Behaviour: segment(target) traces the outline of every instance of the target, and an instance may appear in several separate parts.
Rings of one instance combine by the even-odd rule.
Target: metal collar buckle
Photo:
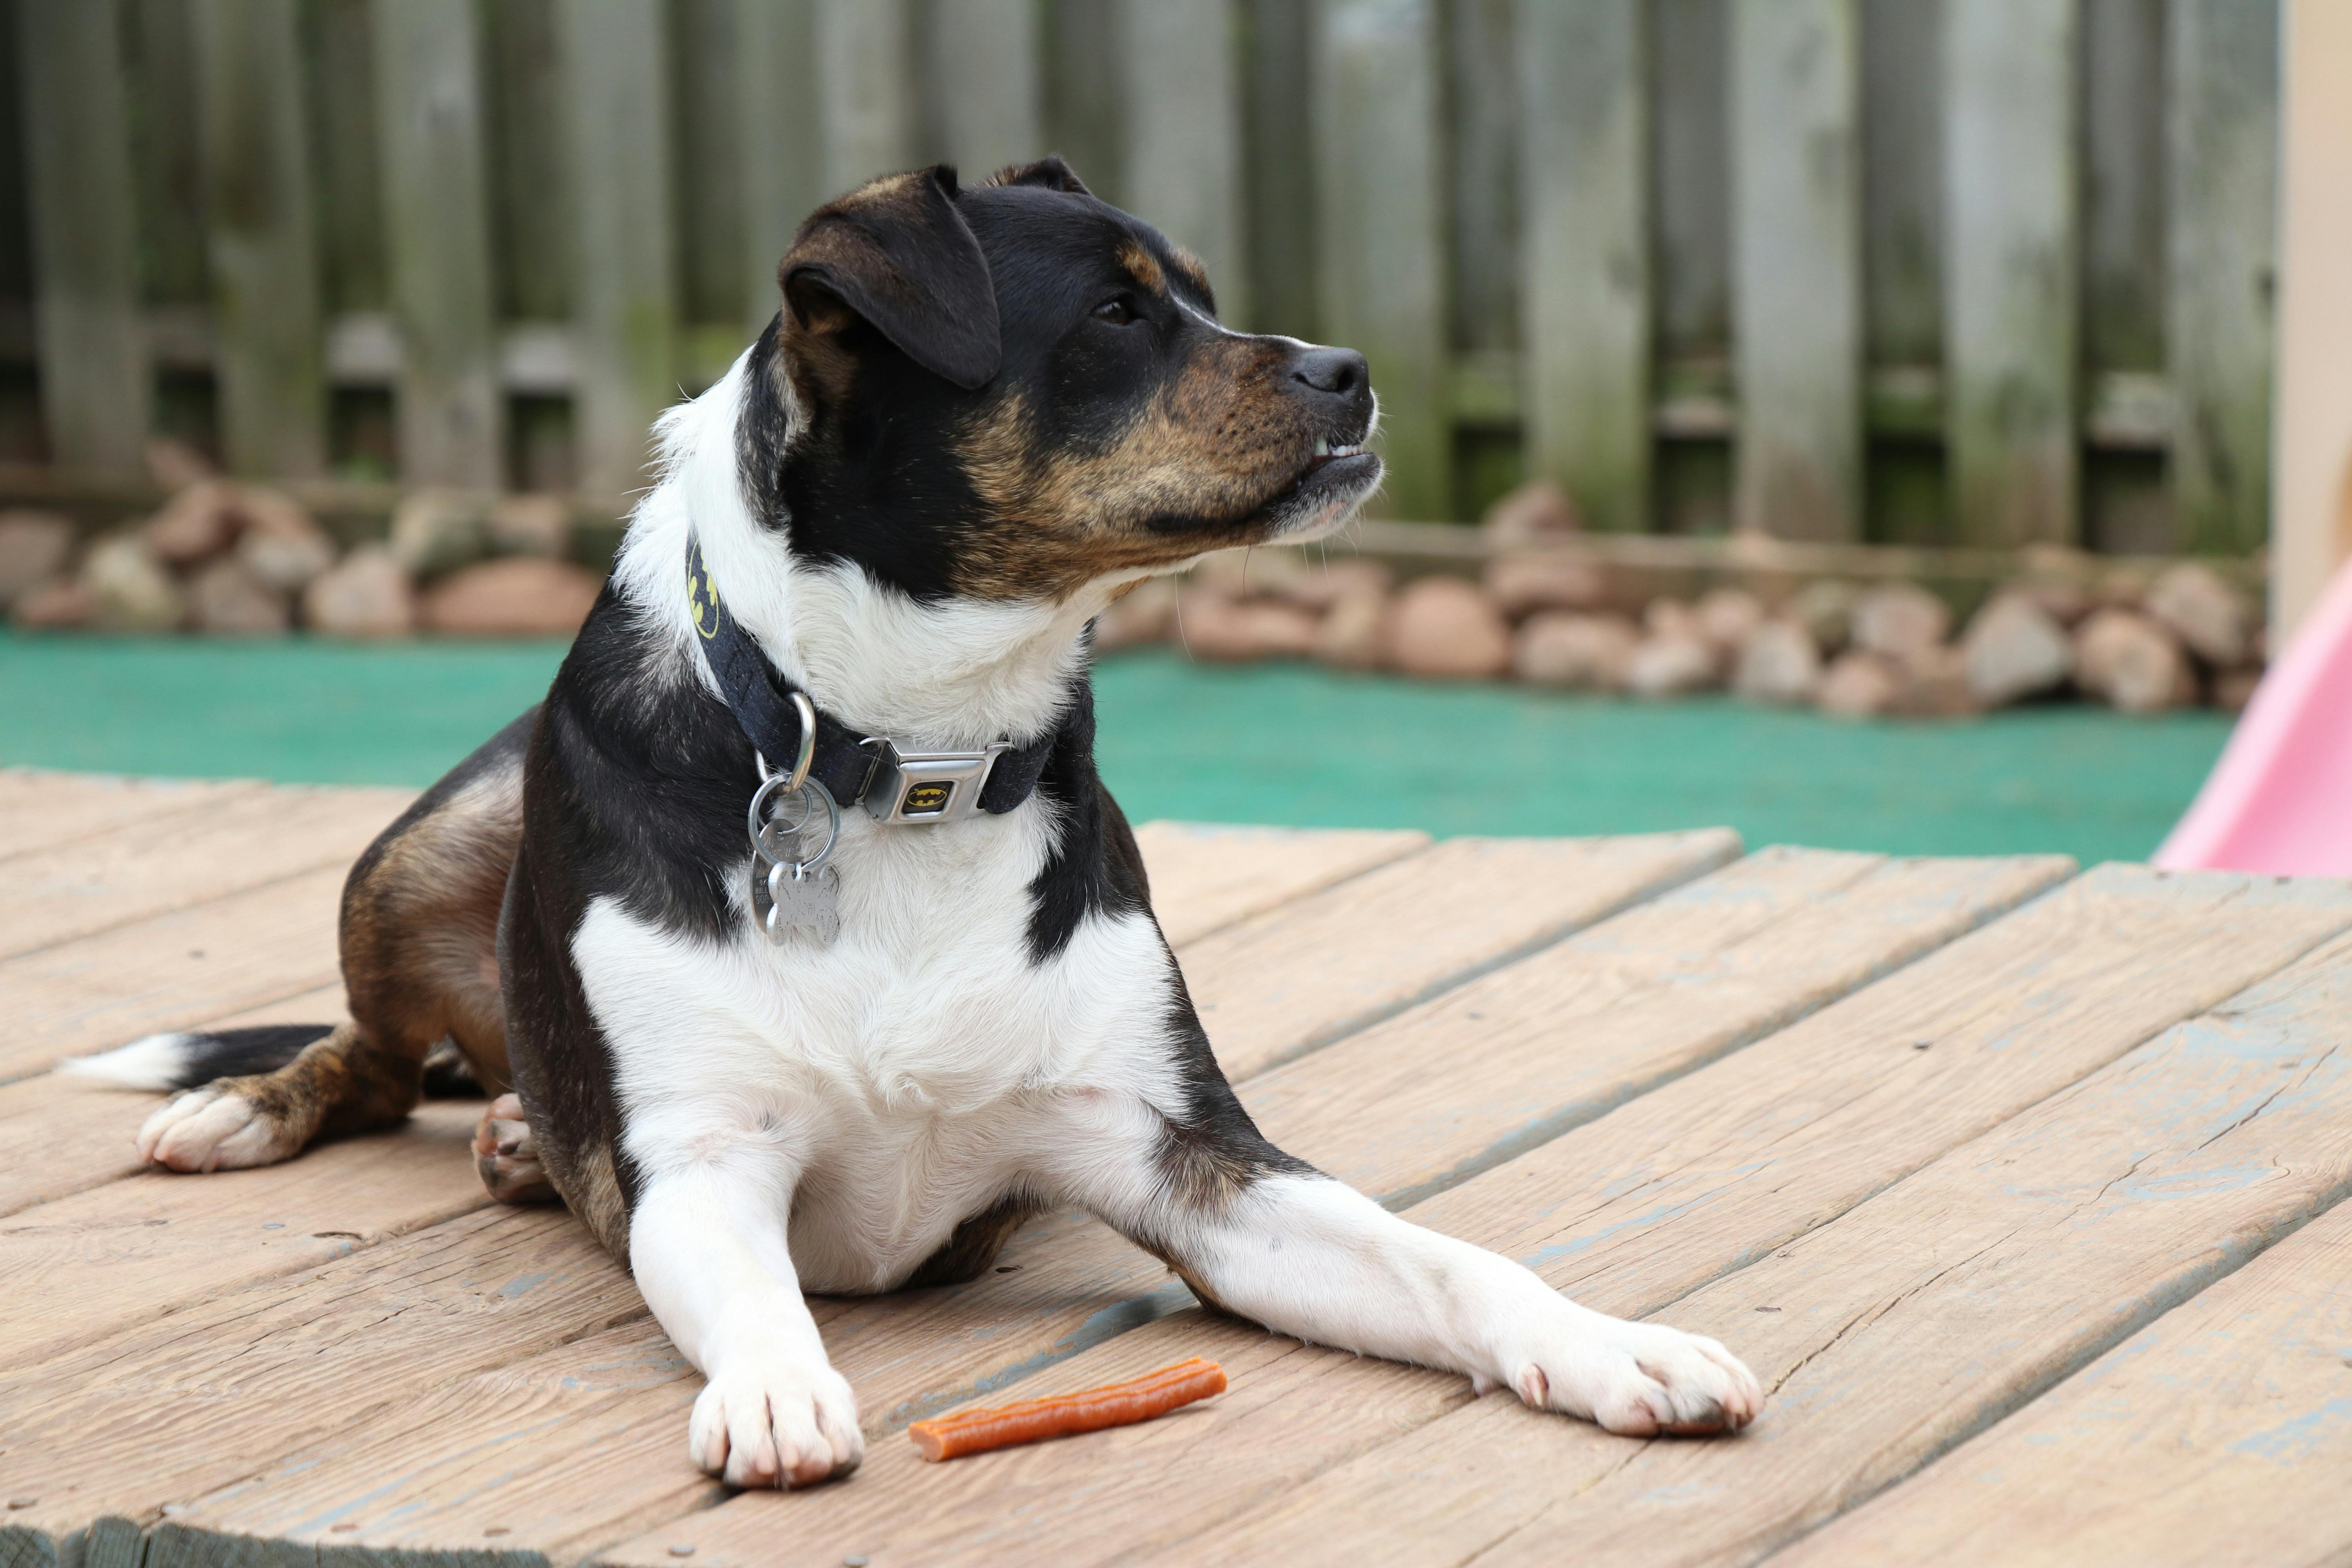
[[[862,799],[872,816],[886,825],[923,825],[961,820],[979,814],[982,795],[998,757],[1013,748],[1009,742],[999,742],[976,751],[902,752],[889,738],[872,737],[863,743],[877,755],[877,766]]]

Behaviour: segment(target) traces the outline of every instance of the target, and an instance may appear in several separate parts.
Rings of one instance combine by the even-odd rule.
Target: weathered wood
[[[2261,547],[2268,530],[2277,176],[2279,29],[2276,5],[2220,0],[2171,0],[2168,150],[2168,286],[2166,324],[2176,423],[2170,458],[2178,545],[2194,551],[2247,554]]]
[[[119,1045],[152,1031],[180,1027],[326,985],[337,974],[336,914],[344,871],[334,866],[0,963],[0,995],[7,999],[11,1027],[0,1044],[0,1081],[45,1070],[58,1058]]]
[[[1242,171],[1242,103],[1234,0],[1121,0],[1118,35],[1125,121],[1119,187],[1124,205],[1200,258],[1214,283],[1221,318],[1238,324],[1252,319]]]
[[[1945,0],[1944,53],[1946,119],[1946,411],[1955,510],[1961,539],[1976,544],[2072,543],[2078,535],[2077,373],[2076,14],[2074,0]]]
[[[1246,38],[1243,68],[1245,124],[1243,149],[1252,313],[1249,329],[1315,341],[1318,337],[1313,103],[1301,86],[1312,80],[1314,0],[1244,0]]]
[[[1932,366],[1942,359],[1943,177],[1941,37],[1943,0],[1864,0],[1862,101],[1865,270],[1866,362],[1875,364]]]
[[[1576,500],[1589,527],[1617,531],[1644,531],[1650,516],[1651,399],[1650,240],[1646,171],[1648,134],[1643,10],[1634,0],[1598,0],[1572,5],[1522,0],[1517,34],[1521,65],[1522,311],[1528,466],[1531,474],[1550,479]]]
[[[121,474],[139,473],[149,419],[150,374],[139,308],[138,245],[118,9],[113,0],[83,0],[68,5],[32,4],[15,6],[21,58],[30,63],[23,77],[29,216],[35,252],[36,319],[42,414],[54,462]]]
[[[1448,205],[1453,309],[1451,334],[1456,351],[1492,353],[1517,348],[1520,279],[1517,58],[1515,47],[1516,0],[1460,0],[1440,13],[1447,34],[1445,56],[1449,77],[1445,108],[1451,124]]]
[[[2340,1206],[2163,1317],[2036,1402],[1775,1560],[1796,1568],[1894,1562],[1982,1561],[2068,1568],[2183,1568],[2239,1559],[2325,1563],[2352,1540],[2352,1502],[2341,1482],[2348,1459],[2342,1398],[2344,1347],[2352,1341],[2352,1207]]]
[[[489,0],[483,10],[493,120],[491,189],[500,319],[567,323],[573,313],[576,229],[572,195],[573,174],[568,152],[567,82],[556,9],[562,0]]]
[[[194,16],[222,438],[227,463],[238,474],[312,478],[326,468],[326,397],[303,60],[294,0],[194,0]]]
[[[1651,289],[1655,353],[1670,361],[1727,363],[1732,347],[1731,142],[1727,0],[1654,0],[1646,9],[1647,167],[1643,170],[1649,202]]]
[[[876,176],[908,167],[913,161],[916,114],[908,79],[911,62],[908,0],[815,0],[814,31],[824,157],[824,183],[828,195],[843,193]]]
[[[266,787],[256,781],[203,782],[158,780],[35,771],[0,770],[0,859],[110,833],[118,827],[135,827],[156,819],[217,806]]]
[[[1863,268],[1858,0],[1732,0],[1733,193],[1737,331],[1735,376],[1739,394],[1735,518],[1738,528],[1790,538],[1850,540],[1862,536]]]
[[[741,121],[742,212],[745,326],[754,335],[763,329],[781,306],[777,270],[798,226],[828,195],[817,79],[816,0],[737,0],[738,75],[736,89]]]
[[[2080,26],[2083,36],[2082,291],[2081,327],[2084,363],[2094,372],[2118,370],[2159,373],[2165,369],[2167,156],[2165,145],[2168,92],[2150,89],[2167,81],[2166,0],[2083,0]]]
[[[135,208],[141,238],[142,296],[149,304],[199,305],[209,300],[197,73],[194,67],[194,23],[187,0],[120,0],[126,55],[126,106],[131,111]]]
[[[305,126],[314,199],[322,317],[328,322],[327,373],[331,380],[345,381],[338,370],[333,325],[339,312],[384,313],[393,301],[388,257],[372,0],[304,0],[299,9],[299,40],[307,70]],[[369,376],[388,387],[393,375]]]
[[[975,184],[1006,165],[1034,159],[1046,151],[1043,124],[1039,9],[1035,0],[931,0],[922,30],[927,81],[923,97],[935,122],[929,131],[939,158],[958,165],[964,183]]]
[[[645,484],[651,420],[676,398],[677,288],[671,238],[669,89],[660,0],[558,0],[557,19],[567,80],[566,132],[573,173],[575,346],[579,360],[574,426],[581,489],[601,504],[617,504]]]
[[[1437,33],[1430,0],[1330,0],[1321,6],[1312,75],[1317,189],[1318,331],[1327,341],[1358,349],[1367,356],[1381,410],[1380,447],[1388,466],[1383,504],[1390,514],[1417,521],[1452,517],[1452,432],[1447,404],[1447,314],[1438,138]]]
[[[1306,830],[1154,821],[1136,827],[1136,837],[1145,863],[1154,913],[1169,943],[1181,948],[1232,922],[1256,915],[1426,847],[1429,835],[1413,830]]]
[[[93,840],[30,851],[0,865],[0,958],[55,945],[325,866],[345,866],[404,808],[411,795],[404,791],[286,790],[249,793],[132,832],[110,832]]]
[[[1242,1079],[1402,1010],[1466,978],[1554,942],[1570,932],[1724,863],[1738,853],[1738,838],[1726,828],[1688,833],[1584,840],[1454,839],[1194,942],[1181,955],[1192,996],[1221,1065],[1230,1078]]]
[[[2284,650],[2341,562],[2352,556],[2352,291],[2339,287],[2341,258],[2352,252],[2352,206],[2341,195],[2352,184],[2352,8],[2294,2],[2284,16],[2281,258],[2278,326],[2277,480],[2271,540],[2270,647]]]
[[[504,397],[498,381],[481,79],[475,7],[468,0],[405,0],[372,6],[375,95],[391,299],[401,341],[401,371],[396,401],[401,472],[405,481],[488,489],[500,487],[504,478]]]

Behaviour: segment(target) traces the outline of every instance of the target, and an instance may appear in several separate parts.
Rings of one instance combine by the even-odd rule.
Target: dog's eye
[[[1096,319],[1116,326],[1130,324],[1138,319],[1138,315],[1129,296],[1121,295],[1106,300],[1095,307],[1090,314]]]

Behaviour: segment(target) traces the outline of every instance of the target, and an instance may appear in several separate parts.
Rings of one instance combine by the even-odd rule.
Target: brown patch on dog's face
[[[777,358],[803,416],[787,447],[765,456],[757,434],[782,416],[747,404],[742,427],[747,471],[774,485],[773,519],[788,529],[795,553],[845,560],[919,597],[1062,598],[1103,577],[1150,573],[1225,545],[1314,534],[1346,519],[1379,482],[1380,459],[1357,450],[1369,433],[1374,406],[1360,355],[1222,328],[1201,265],[1144,224],[1093,198],[1055,162],[958,192],[938,171],[877,183],[813,218],[784,265],[787,300]],[[978,318],[995,334],[993,373],[976,381]]]

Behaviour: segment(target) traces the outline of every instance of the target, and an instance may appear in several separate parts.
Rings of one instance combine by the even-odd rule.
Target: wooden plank
[[[413,797],[405,790],[277,790],[248,793],[131,833],[110,833],[91,840],[30,852],[0,862],[0,958],[48,947],[326,866],[346,867]]]
[[[2277,5],[2219,0],[2171,0],[2168,142],[2169,180],[2167,206],[2169,253],[2167,335],[2176,421],[2168,472],[2174,490],[2177,549],[2247,554],[2262,547],[2268,528],[2273,283],[2276,262],[2279,24]]]
[[[1646,532],[1651,508],[1651,268],[1646,158],[1648,133],[1643,8],[1634,0],[1595,0],[1572,6],[1521,0],[1517,35],[1521,64],[1523,263],[1521,298],[1528,466],[1531,475],[1549,479],[1575,500],[1589,527],[1616,531]]]
[[[1226,925],[1261,913],[1426,847],[1430,836],[1414,830],[1307,830],[1161,821],[1144,823],[1135,829],[1150,886],[1153,910],[1170,944],[1181,948]]]
[[[1794,1568],[1855,1563],[1970,1560],[2082,1568],[2184,1568],[2240,1559],[2318,1563],[2339,1555],[2352,1538],[2352,1497],[2341,1483],[2348,1461],[2343,1389],[2344,1346],[2352,1341],[2352,1206],[2340,1206],[2163,1317],[2017,1414],[1775,1559]]]
[[[1251,331],[1287,334],[1313,342],[1318,337],[1316,226],[1310,219],[1314,207],[1314,111],[1309,94],[1300,91],[1300,83],[1311,81],[1314,32],[1313,0],[1244,0],[1244,107],[1246,119],[1242,151],[1247,212],[1244,226],[1250,258]]]
[[[0,1081],[46,1070],[58,1057],[91,1051],[314,989],[331,982],[338,973],[336,916],[344,871],[339,866],[309,872],[269,885],[0,963],[0,994],[7,1003],[12,1027],[0,1045]]]
[[[827,196],[840,194],[878,175],[906,168],[913,163],[916,116],[909,79],[911,60],[908,0],[815,0],[814,35],[818,69],[819,109],[824,147],[824,181]]]
[[[816,65],[815,0],[737,0],[736,23],[740,68],[736,87],[740,117],[746,329],[755,335],[779,310],[778,268],[800,223],[827,196]]]
[[[2352,1062],[2342,1050],[2352,989],[2352,944],[2341,941],[2207,1016],[2192,1020],[1769,1257],[1675,1304],[1675,1323],[1717,1336],[1735,1335],[1774,1397],[1771,1417],[1738,1444],[1658,1444],[1633,1455],[1601,1434],[1497,1410],[1454,1419],[1454,1444],[1475,1441],[1485,1460],[1469,1478],[1455,1446],[1444,1507],[1473,1509],[1502,1544],[1496,1563],[1556,1562],[1567,1551],[1612,1563],[1752,1563],[2007,1414],[2352,1191]],[[2042,1451],[2028,1466],[2040,1476],[2063,1476],[2062,1455]],[[2108,1453],[2132,1434],[2103,1410]],[[2247,1545],[2263,1531],[2242,1512],[2232,1522]],[[1845,1562],[1966,1560],[1866,1554]],[[2286,1562],[2265,1541],[2253,1558]]]
[[[567,153],[566,73],[562,56],[556,0],[491,0],[483,8],[488,97],[491,114],[493,258],[500,318],[545,323],[568,322],[573,310],[576,224],[571,193],[573,174]]]
[[[1636,901],[1722,864],[1738,853],[1736,834],[1715,830],[1589,840],[1455,839],[1194,942],[1181,956],[1193,999],[1227,1077],[1240,1079],[1397,1013],[1468,977],[1533,952]],[[1367,940],[1367,932],[1412,933],[1409,947]]]
[[[1654,353],[1663,359],[1728,363],[1732,340],[1730,100],[1727,0],[1656,0],[1647,7],[1645,67],[1651,283]]]
[[[305,125],[306,92],[294,0],[195,0],[194,12],[218,384],[218,406],[224,454],[235,473],[278,478],[315,478],[326,470],[326,402],[312,188]]]
[[[1368,358],[1381,412],[1380,443],[1388,468],[1384,504],[1388,514],[1410,520],[1446,520],[1454,515],[1444,260],[1435,21],[1430,0],[1330,0],[1320,7],[1310,90],[1314,105],[1318,331],[1327,341],[1358,349]]]
[[[1234,0],[1121,0],[1118,33],[1125,121],[1119,187],[1123,205],[1200,258],[1214,284],[1220,318],[1237,324],[1253,319],[1242,169],[1242,99]]]
[[[1441,12],[1447,35],[1447,111],[1451,123],[1449,226],[1453,309],[1452,342],[1458,352],[1510,352],[1518,347],[1519,245],[1518,144],[1520,140],[1515,26],[1516,0],[1460,0]]]
[[[1959,538],[1972,544],[2072,543],[2078,536],[2077,374],[2076,11],[2074,0],[1945,0],[1947,437]]]
[[[0,768],[0,859],[105,835],[121,827],[133,827],[158,819],[217,806],[266,787],[257,781],[175,781]]]
[[[676,375],[677,297],[672,228],[669,94],[661,0],[558,0],[558,32],[568,73],[566,122],[576,226],[573,302],[578,373],[574,426],[581,490],[597,503],[617,505],[645,485],[651,420],[679,395]]]
[[[1936,365],[1943,356],[1943,165],[1940,48],[1942,0],[1864,0],[1862,23],[1866,360],[1873,364]]]
[[[1735,0],[1732,5],[1733,210],[1737,317],[1735,380],[1739,395],[1735,518],[1739,529],[1790,538],[1857,541],[1863,533],[1863,273],[1858,0]]]
[[[406,0],[371,7],[385,235],[389,250],[391,300],[401,340],[401,367],[396,401],[401,475],[404,482],[488,489],[501,487],[504,476],[504,398],[498,378],[488,226],[485,123],[475,8],[470,0]]]
[[[197,72],[194,68],[193,21],[188,0],[121,0],[125,26],[127,107],[132,108],[131,140],[135,186],[134,211],[140,232],[143,299],[150,304],[199,305],[209,301]]]
[[[964,182],[975,184],[1001,167],[1038,158],[1046,149],[1043,127],[1040,19],[1035,0],[932,0],[922,29],[927,79],[923,98],[936,121],[933,135],[940,159],[958,165]]]
[[[2167,153],[2165,143],[2170,89],[2168,82],[2165,0],[2084,0],[2082,8],[2083,132],[2082,338],[2084,364],[2090,371],[2165,371]]]
[[[1504,1250],[1601,1310],[1642,1316],[1793,1241],[1937,1158],[2295,959],[2352,921],[2352,896],[2341,889],[2107,866],[1794,1026],[1409,1211],[1415,1219]],[[1237,1387],[1187,1425],[1163,1422],[910,1479],[911,1446],[879,1445],[856,1484],[792,1500],[790,1548],[780,1552],[772,1500],[745,1497],[598,1554],[598,1562],[644,1564],[683,1544],[703,1563],[836,1561],[842,1552],[979,1555],[1018,1546],[1032,1561],[1134,1559],[1213,1530],[1220,1554],[1233,1560],[1361,1562],[1381,1552],[1454,1555],[1475,1523],[1416,1479],[1416,1467],[1480,1414],[1461,1380],[1322,1352],[1187,1310],[1053,1366],[1034,1388],[1083,1387],[1195,1352],[1225,1362]],[[1165,1507],[1169,1474],[1185,1476],[1184,1508]],[[900,1489],[919,1484],[925,1506],[907,1510]],[[1573,1437],[1591,1430],[1556,1420],[1546,1429]],[[1368,1521],[1341,1539],[1337,1521]]]
[[[2319,598],[2340,562],[2352,557],[2352,291],[2340,287],[2340,259],[2352,252],[2352,207],[2341,196],[2352,184],[2352,8],[2295,2],[2284,14],[2278,331],[2277,477],[2270,552],[2270,647],[2281,651]]]
[[[1280,1145],[1396,1208],[1444,1190],[1771,1032],[2015,906],[2073,873],[2074,862],[2059,856],[1983,860],[1905,858],[1777,848],[1752,856],[1333,1047],[1252,1080],[1245,1100],[1261,1127]],[[1431,1064],[1460,1052],[1475,1065],[1465,1074],[1433,1074]],[[1567,1060],[1560,1046],[1572,1019],[1577,1048]]]
[[[53,462],[130,477],[140,474],[149,418],[150,378],[140,306],[138,246],[119,11],[114,0],[85,0],[73,5],[22,5],[15,8],[24,74],[25,145],[34,258],[41,412]]]

